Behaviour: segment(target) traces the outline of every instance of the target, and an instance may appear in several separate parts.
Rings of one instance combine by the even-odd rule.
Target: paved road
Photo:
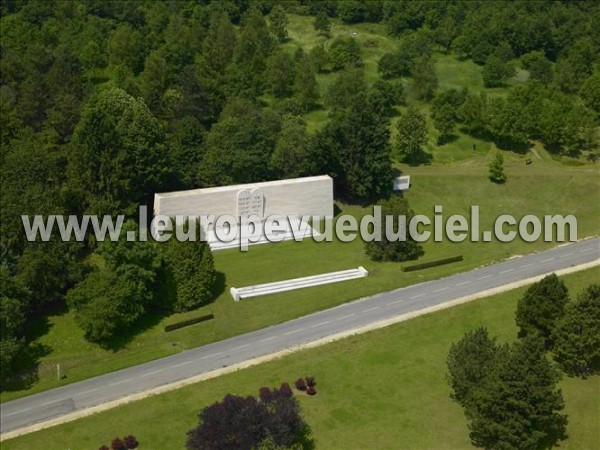
[[[9,431],[150,389],[294,346],[407,313],[437,305],[459,298],[546,273],[600,259],[600,237],[528,255],[460,274],[372,296],[290,321],[146,363],[1,404],[1,433]]]

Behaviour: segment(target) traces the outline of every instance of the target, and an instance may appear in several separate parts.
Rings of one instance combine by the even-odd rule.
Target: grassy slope
[[[168,317],[150,316],[138,327],[137,334],[117,349],[105,350],[84,340],[70,313],[51,316],[40,328],[38,343],[51,350],[40,358],[39,381],[29,389],[2,392],[0,399],[4,401],[135,364],[293,318],[364,296],[469,269],[517,254],[548,248],[552,245],[541,242],[529,244],[518,241],[509,244],[429,242],[425,245],[427,259],[462,253],[464,262],[410,274],[401,273],[399,264],[370,262],[364,255],[362,242],[356,241],[349,244],[338,243],[318,244],[310,242],[254,246],[246,255],[233,250],[215,253],[216,268],[224,275],[226,288],[213,304],[190,313]],[[490,226],[494,218],[505,213],[520,217],[526,214],[575,214],[579,222],[579,237],[595,235],[600,231],[600,180],[597,166],[589,164],[572,168],[555,161],[539,146],[535,147],[540,157],[504,152],[508,183],[501,187],[487,181],[487,163],[494,145],[459,133],[455,141],[440,147],[435,145],[435,130],[427,149],[434,155],[433,165],[413,168],[397,164],[398,169],[412,176],[412,186],[407,196],[415,212],[433,217],[433,205],[443,205],[445,218],[455,214],[468,214],[470,205],[481,205],[481,227]],[[228,293],[229,288],[355,267],[361,264],[370,270],[369,278],[328,286],[324,286],[237,303],[233,302]],[[459,61],[449,55],[436,55],[441,88],[469,86],[474,91],[483,89],[479,67],[470,61]],[[377,33],[383,33],[381,26],[370,24],[346,26],[334,24],[333,33],[356,33],[362,44],[375,41],[377,45],[364,48],[367,79],[375,78],[377,58],[394,47],[394,41]],[[312,29],[312,18],[293,16],[290,23],[290,49],[302,44],[307,50],[321,40]],[[216,320],[165,334],[163,330],[164,324],[192,315],[201,314],[205,309],[214,312]],[[309,125],[318,128],[326,116],[326,111],[320,110],[310,114]],[[339,205],[343,212],[361,216],[368,211],[355,206]],[[325,74],[319,80],[322,92],[335,75]],[[57,362],[66,378],[58,382],[55,371]],[[528,156],[535,162],[527,167],[523,162]],[[472,143],[478,144],[475,153],[471,148]]]
[[[87,418],[5,442],[2,449],[9,450],[39,448],[42,442],[46,449],[94,448],[117,435],[133,433],[145,448],[184,448],[186,431],[195,425],[197,411],[228,393],[255,396],[260,386],[274,386],[286,381],[291,383],[300,376],[315,375],[318,383],[318,394],[315,398],[300,397],[305,418],[310,424],[318,448],[336,449],[369,448],[464,448],[469,446],[467,424],[460,407],[451,401],[445,378],[445,360],[450,343],[457,340],[467,331],[485,325],[501,341],[511,341],[516,335],[514,313],[516,302],[524,289],[519,289],[337,342],[131,404]],[[568,449],[593,448],[597,443],[596,425],[600,417],[597,405],[600,400],[600,375],[585,380],[565,378],[561,381],[569,417],[569,440],[560,445]],[[572,294],[600,278],[597,268],[563,277]]]

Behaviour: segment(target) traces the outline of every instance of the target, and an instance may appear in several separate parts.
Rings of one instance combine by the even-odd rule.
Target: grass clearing
[[[480,326],[487,326],[491,334],[503,342],[514,340],[517,330],[513,320],[516,303],[525,288],[521,288],[333,343],[167,393],[136,402],[86,418],[3,442],[3,450],[17,450],[43,447],[52,450],[71,448],[95,448],[118,435],[133,433],[145,448],[183,449],[185,445],[185,432],[197,424],[196,414],[202,408],[230,393],[241,395],[256,395],[261,386],[275,386],[285,381],[291,383],[300,376],[316,376],[318,393],[316,397],[300,396],[304,416],[311,427],[317,448],[337,449],[388,448],[465,448],[470,446],[466,421],[461,408],[449,399],[450,391],[445,379],[445,361],[449,346],[466,332]],[[597,444],[597,424],[600,419],[600,375],[583,380],[564,377],[560,384],[565,397],[569,439],[560,446],[566,449],[594,448]],[[563,276],[572,296],[591,283],[599,280],[598,268]]]

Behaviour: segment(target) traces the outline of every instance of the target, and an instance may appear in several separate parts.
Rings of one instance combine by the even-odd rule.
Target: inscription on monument
[[[251,189],[243,189],[237,192],[237,212],[238,216],[246,216],[255,215],[262,219],[264,212],[264,195],[262,189],[258,188]]]

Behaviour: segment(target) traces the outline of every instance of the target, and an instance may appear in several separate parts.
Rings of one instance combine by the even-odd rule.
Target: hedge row
[[[204,315],[172,323],[172,324],[165,325],[164,330],[165,332],[169,332],[178,329],[191,325],[213,319],[214,317],[213,312],[208,314]]]
[[[401,270],[404,272],[408,272],[427,268],[434,267],[450,263],[461,261],[463,260],[463,255],[456,255],[458,256],[453,256],[425,262],[418,263],[410,265],[403,266]]]

